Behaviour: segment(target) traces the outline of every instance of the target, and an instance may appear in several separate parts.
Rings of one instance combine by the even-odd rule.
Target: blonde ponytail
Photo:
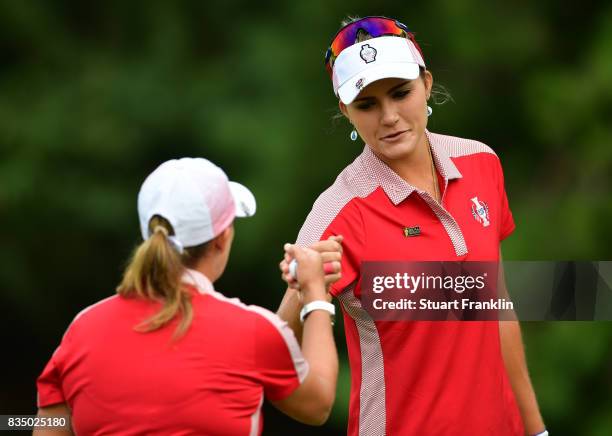
[[[182,284],[181,280],[185,269],[185,261],[193,257],[192,250],[186,249],[182,255],[168,238],[174,234],[173,226],[165,219],[156,215],[149,221],[149,228],[153,234],[135,249],[130,262],[126,269],[121,283],[117,288],[117,293],[124,297],[141,297],[151,300],[163,300],[163,307],[158,313],[136,326],[136,330],[144,332],[154,331],[164,326],[178,315],[181,318],[174,335],[175,339],[181,336],[187,331],[193,318],[193,311],[191,303],[191,296]],[[203,250],[199,247],[194,247],[200,255]]]

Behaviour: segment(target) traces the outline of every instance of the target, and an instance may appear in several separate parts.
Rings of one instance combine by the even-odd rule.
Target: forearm
[[[500,321],[499,325],[500,333],[501,348],[507,374],[519,408],[525,429],[526,434],[531,435],[536,434],[544,430],[545,426],[538,406],[536,397],[529,377],[521,335],[520,324],[516,321]]]
[[[336,386],[338,371],[338,358],[333,335],[330,316],[327,312],[320,310],[316,310],[308,314],[303,327],[302,350],[305,359],[309,362],[311,374],[316,374],[321,388],[325,393],[325,402],[331,406],[335,398]]]
[[[303,327],[299,319],[299,314],[302,308],[302,304],[300,300],[298,291],[292,288],[288,288],[283,298],[277,311],[277,315],[286,322],[293,331],[299,343],[302,344],[302,339]]]
[[[73,434],[70,422],[71,411],[66,403],[61,403],[49,406],[38,409],[37,417],[52,418],[65,417],[68,424],[65,428],[46,428],[36,427],[33,431],[33,436],[72,436]]]

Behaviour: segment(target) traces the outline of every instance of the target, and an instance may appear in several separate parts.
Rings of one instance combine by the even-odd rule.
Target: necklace
[[[431,144],[429,143],[429,139],[427,138],[428,149],[430,157],[431,163],[432,175],[432,179],[434,187],[434,196],[435,201],[439,203],[440,201],[440,195],[439,191],[438,180],[435,168],[434,161],[431,149]]]

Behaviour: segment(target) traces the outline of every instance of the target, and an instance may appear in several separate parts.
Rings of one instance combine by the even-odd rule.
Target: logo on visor
[[[253,215],[247,204],[243,201],[240,201],[240,206],[244,215],[244,216],[249,217]]]
[[[360,78],[355,84],[355,86],[357,90],[361,90],[363,88],[364,84],[364,78]]]
[[[490,225],[490,219],[489,215],[488,206],[484,201],[480,201],[477,197],[473,197],[471,200],[473,204],[472,204],[471,208],[472,214],[475,220],[483,225],[484,228]]]
[[[364,44],[361,49],[360,53],[360,57],[367,63],[370,63],[376,60],[377,50],[373,47],[372,47],[368,44]]]

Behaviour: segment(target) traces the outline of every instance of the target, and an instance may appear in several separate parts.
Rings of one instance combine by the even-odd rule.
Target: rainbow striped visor
[[[421,51],[413,36],[403,24],[395,20],[385,17],[367,17],[349,24],[341,29],[334,38],[325,56],[326,66],[331,75],[335,94],[346,104],[350,104],[364,87],[376,80],[393,77],[412,80],[419,76],[419,67],[426,68]],[[355,44],[360,32],[366,32],[371,38]]]

